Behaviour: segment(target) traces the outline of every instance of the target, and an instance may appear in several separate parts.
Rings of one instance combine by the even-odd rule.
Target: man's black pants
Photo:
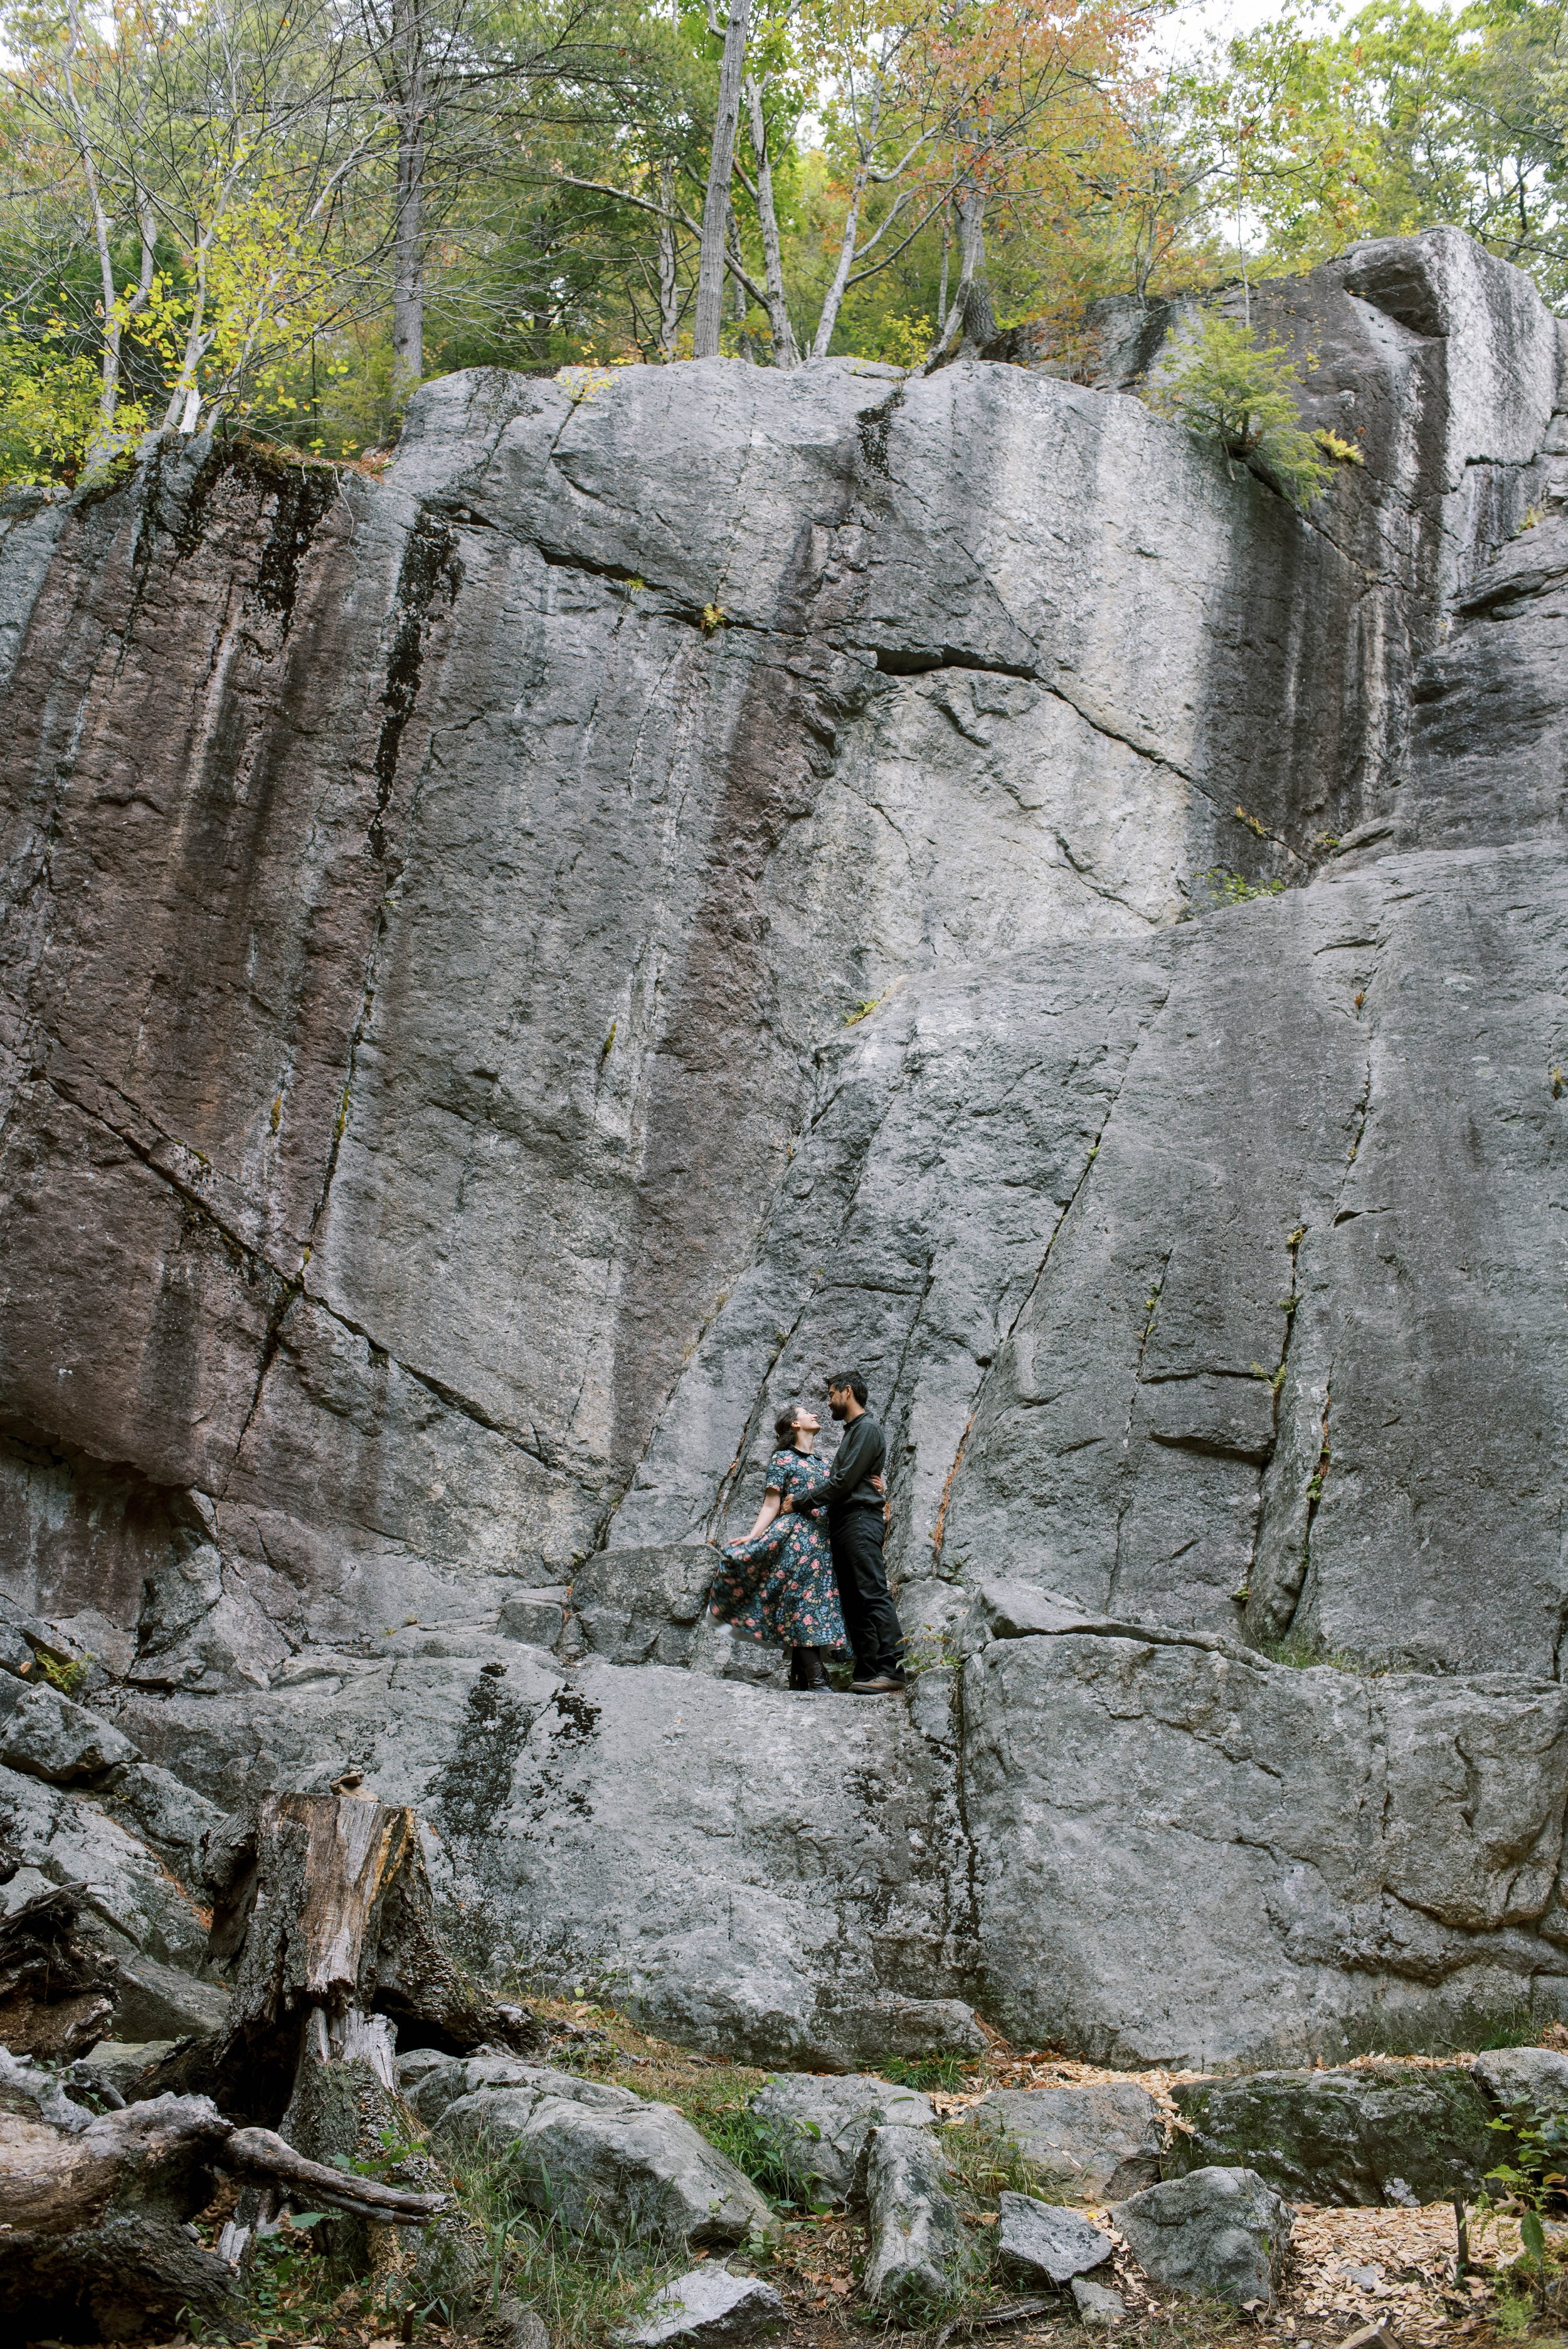
[[[859,1676],[901,1672],[903,1643],[900,1623],[889,1589],[882,1560],[884,1525],[881,1507],[861,1505],[849,1508],[830,1528],[831,1554],[843,1616]]]

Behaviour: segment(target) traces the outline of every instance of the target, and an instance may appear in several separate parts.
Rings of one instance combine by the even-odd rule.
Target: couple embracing
[[[791,1651],[789,1686],[809,1693],[830,1691],[823,1659],[849,1648],[854,1658],[853,1693],[892,1693],[904,1687],[902,1633],[882,1565],[885,1441],[866,1406],[868,1386],[857,1372],[831,1376],[827,1391],[830,1414],[846,1428],[830,1466],[811,1455],[820,1420],[802,1406],[792,1406],[776,1419],[777,1447],[769,1462],[762,1506],[748,1535],[723,1547],[710,1598],[710,1613],[757,1641],[787,1645]]]

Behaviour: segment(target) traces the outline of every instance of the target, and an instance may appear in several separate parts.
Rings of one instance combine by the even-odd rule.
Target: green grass
[[[1016,2139],[996,2127],[970,2120],[943,2129],[939,2143],[958,2182],[960,2205],[971,2218],[995,2207],[1002,2191],[1018,2192],[1047,2203],[1060,2203],[1063,2199],[1058,2182],[1030,2161]]]
[[[892,2058],[878,2068],[878,2075],[891,2083],[922,2092],[933,2090],[947,2094],[960,2094],[976,2085],[975,2075],[979,2067],[979,2059],[949,2053],[917,2058]]]
[[[743,2171],[778,2209],[807,2212],[827,2208],[819,2175],[796,2130],[787,2129],[742,2106],[729,2106],[714,2116],[701,2131],[711,2144]]]
[[[469,2158],[453,2180],[461,2206],[484,2232],[489,2306],[513,2297],[538,2310],[557,2349],[583,2349],[639,2313],[655,2291],[690,2266],[690,2256],[684,2245],[672,2251],[645,2243],[596,2244],[568,2232],[558,2217],[542,2215],[521,2200],[513,2174],[503,2158]]]

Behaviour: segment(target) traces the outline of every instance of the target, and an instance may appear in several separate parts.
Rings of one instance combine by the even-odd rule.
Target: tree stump
[[[150,2085],[205,2089],[225,2108],[268,2125],[315,2163],[348,2162],[415,2193],[434,2193],[443,2181],[435,2163],[415,2147],[418,2127],[396,2093],[395,2046],[433,2046],[460,2054],[486,2044],[531,2052],[544,2036],[527,2011],[500,2003],[468,1977],[449,1952],[438,1927],[413,1811],[378,1802],[351,1772],[328,1794],[276,1793],[263,1798],[250,1833],[231,1837],[215,1857],[214,1914],[210,1948],[231,1964],[234,1989],[225,2036],[170,2058]],[[317,2241],[343,2270],[391,2281],[418,2259],[421,2296],[460,2298],[481,2261],[479,2236],[453,2211],[427,2230],[415,2254],[368,2209],[324,2228]],[[226,2255],[238,2264],[274,2214],[266,2188],[243,2196],[222,2241]]]
[[[202,2089],[228,2109],[275,2127],[294,2100],[303,2061],[364,2064],[391,2090],[393,2044],[464,2054],[484,2044],[531,2053],[544,2036],[526,2010],[496,2001],[457,1965],[440,1933],[413,1810],[379,1803],[349,1772],[331,1794],[273,1793],[263,1798],[250,1831],[232,1837],[216,1856],[207,1886],[215,1899],[209,1955],[232,1971],[234,1991],[224,2036],[175,2056],[153,2077],[156,2087]],[[325,2039],[309,2037],[315,2013],[321,2015]]]

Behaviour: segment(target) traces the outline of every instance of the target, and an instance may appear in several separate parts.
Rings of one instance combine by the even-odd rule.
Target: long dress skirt
[[[761,1643],[817,1647],[830,1652],[848,1647],[825,1524],[819,1514],[810,1512],[810,1500],[827,1480],[828,1467],[791,1448],[782,1448],[769,1461],[767,1485],[789,1495],[793,1506],[753,1539],[726,1544],[710,1593],[710,1613],[740,1634]]]

